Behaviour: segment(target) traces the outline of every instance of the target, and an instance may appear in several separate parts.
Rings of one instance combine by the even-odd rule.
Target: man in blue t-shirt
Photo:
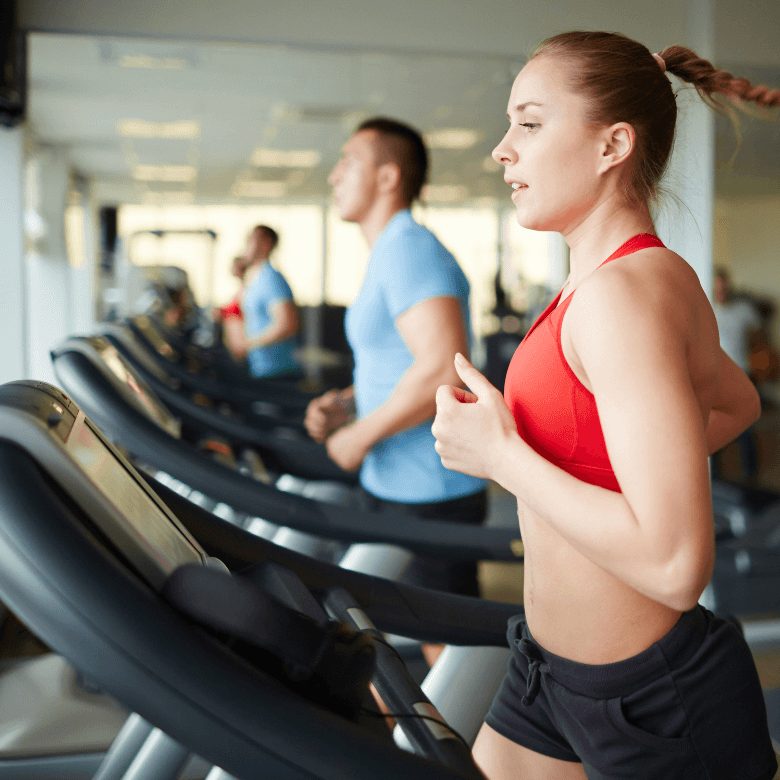
[[[378,510],[403,511],[423,518],[482,523],[486,512],[486,487],[481,480],[444,468],[435,449],[431,428],[437,388],[443,384],[460,385],[452,363],[457,351],[467,355],[470,333],[467,280],[454,258],[430,231],[414,221],[409,210],[419,195],[427,174],[427,153],[421,137],[414,129],[390,119],[378,118],[363,122],[345,144],[340,159],[329,178],[341,219],[358,224],[371,250],[362,288],[347,314],[346,331],[355,359],[354,386],[340,391],[332,391],[310,403],[305,422],[313,439],[325,441],[330,458],[347,470],[360,469],[360,480],[368,507]],[[477,595],[476,566],[472,564],[443,565],[432,560],[420,561],[412,579],[418,584]]]
[[[280,272],[271,265],[270,255],[278,242],[278,233],[267,225],[257,225],[249,234],[245,252],[246,268],[241,302],[244,324],[244,340],[233,353],[246,356],[250,372],[254,377],[271,377],[297,374],[298,366],[294,353],[299,322],[298,314],[290,287]]]

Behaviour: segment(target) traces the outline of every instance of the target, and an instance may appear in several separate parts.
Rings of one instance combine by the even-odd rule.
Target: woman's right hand
[[[467,360],[457,353],[454,364],[460,378],[470,391],[447,385],[439,386],[436,395],[437,412],[431,430],[436,440],[435,449],[446,468],[476,477],[496,480],[495,464],[505,461],[501,453],[505,443],[516,440],[522,443],[518,435],[515,422],[503,399],[503,395]]]
[[[331,390],[310,402],[305,413],[304,424],[310,436],[316,441],[320,443],[324,442],[330,434],[348,422],[352,417],[354,410],[351,398],[345,398],[345,391]]]

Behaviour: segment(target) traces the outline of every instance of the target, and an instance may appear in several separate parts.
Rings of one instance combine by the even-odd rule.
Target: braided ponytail
[[[675,45],[663,49],[659,54],[666,63],[666,69],[683,80],[693,85],[703,100],[712,107],[718,109],[722,107],[720,103],[714,96],[720,95],[739,106],[741,102],[752,102],[762,107],[772,108],[780,105],[780,89],[775,89],[762,85],[754,85],[747,79],[734,76],[727,71],[715,68],[712,64],[686,47]]]

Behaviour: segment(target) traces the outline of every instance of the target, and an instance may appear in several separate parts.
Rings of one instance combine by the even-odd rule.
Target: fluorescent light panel
[[[194,193],[186,190],[178,191],[160,191],[148,190],[143,195],[143,200],[145,203],[160,204],[188,204],[194,202]]]
[[[200,137],[200,122],[193,120],[180,120],[168,122],[157,122],[138,119],[122,119],[117,122],[117,134],[123,137],[149,139],[164,139],[185,140],[194,139]]]
[[[186,68],[189,62],[185,59],[180,57],[160,57],[144,54],[125,54],[118,57],[118,65],[123,68],[138,69],[177,70],[181,70]]]
[[[499,164],[491,157],[486,157],[483,161],[482,166],[482,170],[487,173],[495,174],[504,167]]]
[[[259,147],[253,151],[251,158],[251,164],[256,167],[303,168],[313,168],[320,164],[321,153],[313,149],[281,150]]]
[[[261,197],[274,198],[286,196],[288,187],[287,183],[283,181],[265,181],[245,180],[236,182],[232,190],[233,195],[239,197]]]
[[[194,166],[182,165],[136,165],[133,170],[132,177],[138,181],[188,182],[195,180],[198,172]]]
[[[476,144],[481,137],[481,135],[478,131],[467,128],[442,128],[444,129],[435,130],[425,134],[425,139],[428,146],[433,149],[464,150],[470,148]]]

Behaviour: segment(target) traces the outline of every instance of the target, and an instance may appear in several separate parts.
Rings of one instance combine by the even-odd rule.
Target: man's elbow
[[[294,310],[287,319],[285,323],[285,338],[290,338],[296,336],[300,327],[300,319],[296,310]]]

